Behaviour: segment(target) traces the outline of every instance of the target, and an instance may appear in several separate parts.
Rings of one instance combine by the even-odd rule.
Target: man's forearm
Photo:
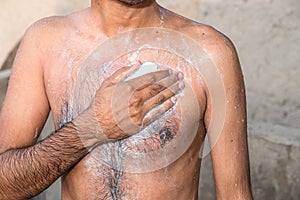
[[[82,142],[81,138],[78,136],[77,131],[73,123],[69,123],[60,130],[34,146],[26,148],[9,150],[1,154],[0,155],[0,199],[23,199],[33,197],[41,192],[49,186],[88,153],[88,151]]]

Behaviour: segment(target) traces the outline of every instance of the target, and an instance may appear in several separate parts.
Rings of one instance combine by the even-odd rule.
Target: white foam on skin
[[[159,65],[158,67],[155,63],[149,62],[145,62],[147,63],[142,64],[138,69],[124,80],[125,81],[127,81],[138,77],[149,73],[158,71],[160,70]]]
[[[89,57],[82,65],[77,78],[74,89],[75,105],[77,114],[83,111],[93,98],[94,94],[102,80],[108,77],[114,72],[109,68],[115,59],[119,58],[125,54],[134,56],[123,64],[127,65],[131,63],[136,63],[138,58],[132,54],[138,55],[139,50],[149,49],[165,51],[175,56],[182,58],[190,64],[195,67],[196,71],[202,74],[203,78],[212,94],[220,98],[214,98],[212,107],[217,109],[217,115],[212,115],[212,119],[214,130],[210,130],[216,133],[215,139],[217,140],[219,130],[221,130],[223,121],[222,118],[224,112],[222,99],[225,97],[225,93],[222,89],[222,82],[217,79],[219,74],[209,56],[199,47],[197,43],[184,35],[178,32],[161,28],[144,28],[121,34],[102,43],[93,53],[97,53],[97,59],[93,56]],[[96,151],[91,153],[97,162],[109,163],[111,156],[122,156],[123,171],[133,173],[146,173],[165,168],[182,156],[187,149],[192,143],[197,133],[198,127],[198,123],[190,123],[194,121],[198,122],[199,114],[199,106],[193,88],[186,84],[185,93],[183,97],[179,96],[181,119],[179,129],[175,138],[162,148],[156,148],[157,144],[153,144],[153,148],[149,148],[146,152],[141,152],[133,148],[132,151],[128,151],[125,145],[120,146],[123,155],[117,155],[111,154],[109,150],[115,148],[114,145],[109,143],[101,145]],[[150,66],[145,63],[137,71],[129,76],[127,80],[155,71],[160,70],[154,65]],[[134,136],[128,139],[135,143],[151,134],[151,130],[159,125],[160,118],[156,124],[144,130],[144,134],[135,134],[136,140],[133,140]],[[184,67],[184,63],[178,63],[178,66],[172,66],[185,74],[192,73],[189,68]],[[168,56],[163,58],[158,55],[155,59],[157,63],[165,63],[159,61],[162,59],[170,59]],[[162,40],[157,40],[158,36]],[[196,109],[191,109],[194,105]],[[168,62],[167,64],[162,66],[168,66]]]

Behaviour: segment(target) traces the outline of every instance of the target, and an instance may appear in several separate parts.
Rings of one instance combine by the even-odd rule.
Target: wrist
[[[74,126],[76,127],[77,133],[80,138],[85,146],[89,149],[96,145],[96,144],[104,142],[108,140],[108,138],[107,137],[96,118],[96,115],[95,110],[93,106],[91,106],[87,109],[76,118],[73,121]]]

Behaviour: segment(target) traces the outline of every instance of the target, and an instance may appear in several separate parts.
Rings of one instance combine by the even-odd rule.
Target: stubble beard
[[[117,0],[120,2],[129,6],[134,6],[142,4],[148,1],[149,0]]]

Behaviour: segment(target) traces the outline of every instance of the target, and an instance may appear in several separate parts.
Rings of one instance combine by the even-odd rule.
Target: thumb
[[[107,87],[118,84],[120,82],[123,80],[139,68],[141,65],[142,64],[141,61],[139,61],[130,66],[123,67],[118,70],[115,72],[108,78],[103,82],[103,86],[104,85]]]

